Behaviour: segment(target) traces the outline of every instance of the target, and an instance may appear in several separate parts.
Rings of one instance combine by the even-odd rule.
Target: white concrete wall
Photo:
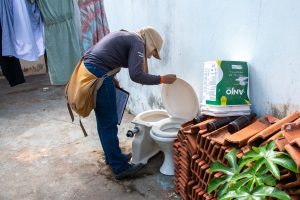
[[[260,115],[271,113],[281,117],[289,113],[300,109],[300,0],[191,0],[187,1],[179,0],[106,0],[105,7],[111,31],[122,29],[135,30],[141,27],[149,25],[154,26],[162,35],[164,39],[164,45],[162,53],[162,61],[150,60],[150,73],[157,74],[177,73],[178,77],[185,79],[192,85],[201,99],[202,92],[203,62],[217,59],[228,60],[242,60],[248,62],[250,69],[250,93],[253,110]],[[152,108],[161,107],[160,86],[143,86],[136,84],[129,80],[128,71],[124,68],[119,76],[122,86],[131,92],[129,107],[134,114]]]

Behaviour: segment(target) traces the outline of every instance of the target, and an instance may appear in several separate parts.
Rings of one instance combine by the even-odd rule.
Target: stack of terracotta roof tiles
[[[282,131],[282,133],[278,138],[276,142],[278,149],[282,151],[286,150],[288,152],[295,162],[299,172],[300,170],[300,129],[294,129],[296,130],[288,131]],[[287,192],[293,195],[295,195],[300,196],[300,174],[293,174],[288,171],[281,175],[281,182],[277,186],[282,189],[287,190]],[[299,117],[296,121],[300,121]]]
[[[220,119],[214,118],[210,118],[194,125],[192,121],[184,124],[178,133],[178,137],[173,146],[174,152],[175,177],[174,178],[175,192],[179,194],[184,199],[216,199],[216,193],[209,194],[206,192],[210,179],[214,177],[222,176],[222,173],[209,173],[210,163],[216,160],[227,165],[225,157],[226,153],[235,148],[239,151],[238,157],[242,157],[243,154],[250,150],[252,146],[257,146],[266,144],[276,139],[277,148],[282,151],[286,150],[295,161],[300,170],[300,130],[285,132],[280,131],[282,125],[286,123],[296,121],[300,117],[300,113],[296,112],[287,116],[280,120],[270,115],[265,116],[257,119],[253,119],[249,125],[233,134],[228,131],[228,125],[225,125],[218,129],[212,132],[207,132],[207,124]],[[283,189],[291,195],[300,195],[300,175],[284,169],[281,173],[281,179],[278,183],[277,187]]]

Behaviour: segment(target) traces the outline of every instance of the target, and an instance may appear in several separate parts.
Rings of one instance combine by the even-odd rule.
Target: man
[[[108,34],[90,49],[86,53],[84,56],[84,64],[87,69],[97,77],[101,77],[109,71],[119,67],[128,68],[129,74],[132,81],[145,85],[172,84],[176,79],[176,75],[172,74],[161,76],[148,74],[147,58],[156,57],[154,58],[160,59],[160,49],[161,51],[163,41],[159,33],[153,27],[147,27],[135,32],[130,32],[122,30]],[[125,155],[121,152],[117,135],[118,131],[117,122],[118,124],[116,106],[116,93],[115,88],[118,84],[113,77],[107,77],[103,83],[97,94],[95,113],[97,122],[97,129],[104,152],[106,161],[110,166],[112,170],[115,174],[117,179],[121,180],[122,179],[132,177],[143,167],[143,164],[138,164],[134,165],[129,163],[131,155]]]

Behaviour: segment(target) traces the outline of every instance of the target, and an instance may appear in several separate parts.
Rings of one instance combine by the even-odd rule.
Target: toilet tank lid
[[[169,114],[173,117],[189,120],[194,118],[197,114],[199,110],[199,105],[197,96],[192,86],[182,79],[178,78],[177,79],[173,84],[164,84],[162,88],[162,101],[165,107]]]

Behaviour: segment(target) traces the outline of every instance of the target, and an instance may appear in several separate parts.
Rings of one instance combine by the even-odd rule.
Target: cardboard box
[[[24,74],[24,76],[28,76],[32,75],[43,74],[47,73],[45,61],[44,56],[41,56],[38,61],[28,61],[20,60],[21,67]]]
[[[249,82],[248,67],[247,62],[237,61],[222,61],[219,60],[215,61],[205,62],[204,66],[203,89],[203,93],[202,104],[208,105],[221,106],[246,105],[250,105],[249,94]]]
[[[45,61],[44,56],[41,56],[38,61],[30,61],[20,60],[21,67],[25,77],[26,76],[41,74],[46,74],[47,72],[46,65]],[[0,67],[0,79],[4,78],[3,74]]]

